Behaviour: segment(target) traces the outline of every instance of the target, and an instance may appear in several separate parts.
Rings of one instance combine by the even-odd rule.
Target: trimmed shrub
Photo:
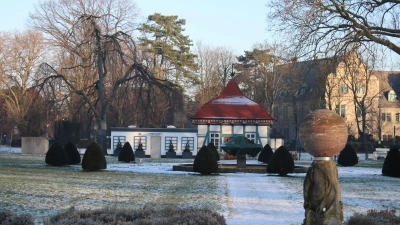
[[[145,206],[141,209],[120,209],[113,207],[109,207],[101,209],[91,210],[77,210],[73,207],[64,212],[61,212],[51,217],[43,223],[46,225],[69,225],[82,224],[89,225],[122,224],[144,224],[149,225],[172,224],[180,225],[195,224],[226,225],[226,221],[224,217],[218,213],[208,209],[191,207],[181,208],[174,206],[169,206],[159,209],[153,209],[155,208]]]
[[[289,173],[293,172],[294,168],[294,161],[292,156],[288,150],[283,146],[281,146],[274,152],[269,161],[267,167],[267,172],[270,173],[277,173],[281,175],[281,176],[285,176]]]
[[[121,161],[129,163],[129,162],[134,161],[135,161],[135,156],[132,148],[129,142],[126,142],[122,148],[122,149],[118,157],[118,161]]]
[[[273,154],[273,152],[269,144],[266,144],[260,153],[258,159],[258,161],[266,163],[268,163],[270,159]]]
[[[83,157],[82,162],[82,166],[83,170],[88,171],[99,171],[103,169],[106,169],[107,165],[105,156],[99,145],[95,142],[92,142],[87,148]]]
[[[18,215],[8,210],[1,210],[0,213],[0,224],[5,225],[34,225],[34,219],[32,215],[28,214],[22,214]]]
[[[214,155],[210,149],[207,146],[203,146],[199,151],[196,156],[193,165],[193,170],[194,172],[198,172],[202,174],[206,174],[217,173],[218,171],[218,163]]]
[[[210,142],[207,146],[211,151],[214,155],[218,162],[219,160],[220,162],[220,157],[217,149],[214,144],[215,143]]]
[[[356,152],[352,145],[346,144],[345,148],[341,151],[338,157],[338,164],[342,166],[353,166],[357,164],[358,162],[358,157]]]
[[[400,153],[399,149],[395,146],[392,146],[386,156],[382,169],[382,174],[386,176],[399,177],[400,177]]]
[[[368,210],[366,215],[364,214],[356,213],[347,220],[345,221],[344,225],[387,225],[400,224],[400,217],[396,215],[396,211],[394,210],[383,210],[377,211],[379,210],[371,209],[373,210]]]
[[[75,146],[72,142],[68,142],[64,149],[68,155],[69,160],[69,164],[71,165],[75,164],[79,164],[81,161],[81,157],[79,153],[79,152]]]
[[[46,154],[45,159],[46,164],[53,166],[64,166],[68,165],[69,161],[68,155],[67,153],[61,145],[57,142],[55,142],[49,149]]]

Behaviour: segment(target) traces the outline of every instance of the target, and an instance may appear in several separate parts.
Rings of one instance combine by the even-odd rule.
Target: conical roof
[[[219,96],[203,105],[192,118],[193,121],[208,119],[223,119],[256,120],[274,120],[274,118],[259,104],[248,98],[243,94],[238,85],[232,78]]]

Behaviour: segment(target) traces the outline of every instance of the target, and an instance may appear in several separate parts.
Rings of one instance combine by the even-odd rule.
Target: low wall
[[[22,137],[21,146],[21,154],[46,154],[46,153],[49,148],[49,142],[47,138],[43,137]]]

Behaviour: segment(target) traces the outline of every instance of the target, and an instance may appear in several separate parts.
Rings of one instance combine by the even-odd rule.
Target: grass
[[[133,208],[147,206],[157,208],[172,204],[183,207],[187,206],[204,207],[220,212],[220,201],[224,201],[225,188],[220,186],[222,182],[216,182],[217,176],[202,176],[182,174],[165,174],[105,171],[97,172],[83,172],[80,165],[76,165],[64,167],[52,167],[45,164],[44,156],[36,155],[6,154],[0,154],[0,208],[22,213],[30,213],[40,221],[50,215],[74,206],[78,209],[95,209],[108,206],[112,207]],[[114,157],[107,157],[107,163],[118,163]]]

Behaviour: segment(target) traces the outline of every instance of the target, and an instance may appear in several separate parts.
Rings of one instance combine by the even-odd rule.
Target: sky
[[[186,24],[184,34],[189,36],[194,45],[198,41],[214,47],[225,47],[230,48],[238,55],[242,54],[246,50],[250,50],[254,44],[264,42],[265,39],[272,40],[272,35],[266,31],[267,25],[267,20],[266,16],[267,10],[266,4],[267,0],[236,1],[224,0],[189,0],[133,0],[137,5],[140,10],[140,18],[143,22],[149,14],[160,13],[163,15],[177,15],[178,17],[186,20]],[[34,11],[34,4],[38,4],[39,0],[0,0],[0,31],[22,30],[27,28],[26,23],[29,17],[29,13]]]

